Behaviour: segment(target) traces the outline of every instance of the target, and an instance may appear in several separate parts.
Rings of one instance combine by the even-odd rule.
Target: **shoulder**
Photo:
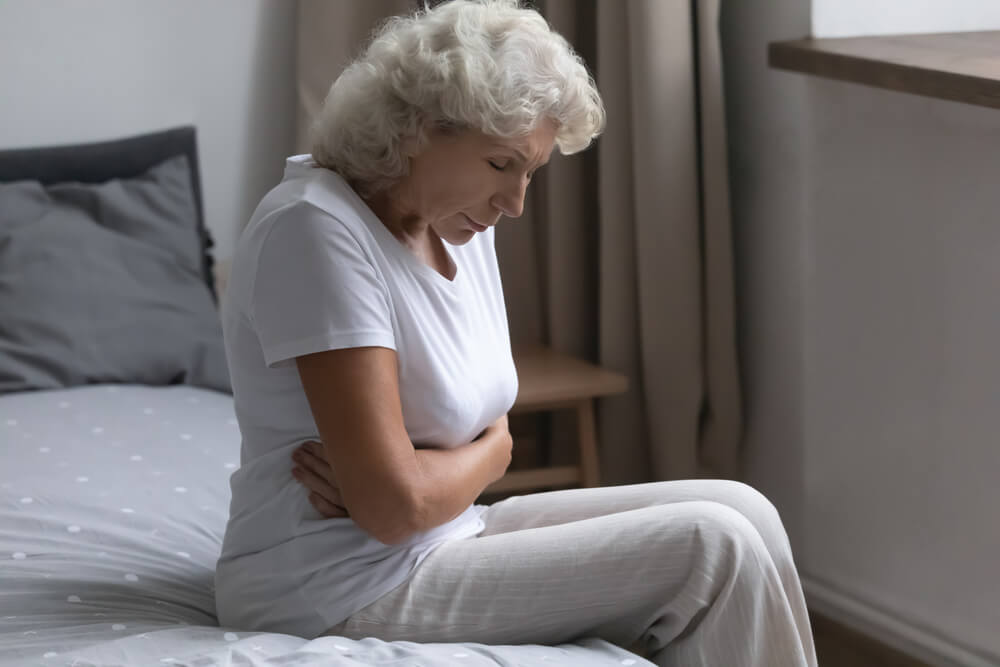
[[[351,211],[338,211],[323,207],[308,199],[298,199],[286,203],[272,211],[270,215],[262,218],[256,229],[247,231],[256,238],[256,250],[257,254],[291,253],[297,256],[334,255],[369,255],[372,241],[370,233]]]
[[[256,238],[260,241],[281,229],[286,233],[292,232],[330,234],[348,231],[358,239],[367,237],[364,219],[366,208],[362,200],[339,175],[327,169],[300,163],[293,164],[291,158],[283,181],[273,188],[261,201],[248,224],[245,235]]]
[[[259,297],[269,289],[292,285],[296,290],[315,289],[341,286],[361,275],[377,275],[378,271],[370,243],[357,225],[352,225],[349,217],[339,216],[304,199],[297,199],[283,204],[263,216],[247,229],[245,242],[233,265],[241,264],[248,284],[247,300]]]

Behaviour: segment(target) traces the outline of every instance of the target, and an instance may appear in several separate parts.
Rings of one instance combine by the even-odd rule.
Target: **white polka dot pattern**
[[[229,507],[229,476],[239,469],[240,436],[230,396],[183,386],[157,388],[122,385],[0,396],[0,524],[6,528],[0,535],[0,612],[5,633],[3,650],[22,651],[14,664],[93,665],[121,663],[126,654],[132,664],[179,664],[220,665],[221,646],[268,664],[323,665],[349,658],[353,664],[372,664],[365,655],[381,655],[390,647],[398,665],[477,665],[549,663],[588,667],[648,664],[608,645],[569,648],[568,656],[555,648],[522,646],[490,647],[466,645],[365,645],[345,639],[307,641],[288,634],[245,633],[216,627],[213,575]],[[26,608],[22,596],[3,595],[8,580],[37,593]]]
[[[109,612],[109,625],[119,635],[128,634],[134,626],[128,619],[145,600],[154,618],[192,626],[214,625],[215,621],[211,582],[228,511],[230,470],[224,464],[239,460],[239,432],[229,424],[233,420],[232,397],[190,387],[92,386],[69,390],[0,395],[0,473],[3,477],[0,501],[0,524],[10,528],[0,535],[0,558],[5,575],[30,577],[30,584],[38,593],[30,610],[5,594],[0,580],[0,617],[38,613],[40,618],[78,613],[84,625],[96,614]],[[139,592],[138,598],[118,612],[123,587]],[[29,442],[34,441],[30,449],[7,448],[7,442]],[[51,655],[72,656],[53,642]],[[159,420],[172,422],[172,427],[160,426]],[[32,625],[22,631],[40,631]]]

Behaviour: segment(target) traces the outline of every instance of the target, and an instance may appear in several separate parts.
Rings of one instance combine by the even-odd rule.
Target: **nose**
[[[526,190],[529,180],[527,177],[521,177],[517,181],[513,181],[503,189],[497,191],[493,198],[492,205],[504,215],[511,218],[517,218],[521,216],[523,212]]]

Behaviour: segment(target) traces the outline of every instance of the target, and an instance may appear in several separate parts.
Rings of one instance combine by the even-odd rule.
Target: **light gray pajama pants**
[[[718,480],[687,480],[626,486],[568,490],[513,497],[490,506],[483,515],[486,527],[479,537],[446,543],[431,552],[408,581],[330,630],[326,634],[424,642],[460,641],[499,644],[558,644],[582,637],[598,637],[627,648],[640,643],[649,659],[662,666],[775,667],[817,665],[805,603],[786,534],[774,506],[757,491],[741,483]]]

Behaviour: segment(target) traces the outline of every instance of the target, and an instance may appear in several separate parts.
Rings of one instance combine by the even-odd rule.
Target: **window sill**
[[[775,42],[769,44],[768,61],[769,67],[925,96],[1000,109],[1000,31],[913,35],[893,35],[851,38],[815,39]]]

